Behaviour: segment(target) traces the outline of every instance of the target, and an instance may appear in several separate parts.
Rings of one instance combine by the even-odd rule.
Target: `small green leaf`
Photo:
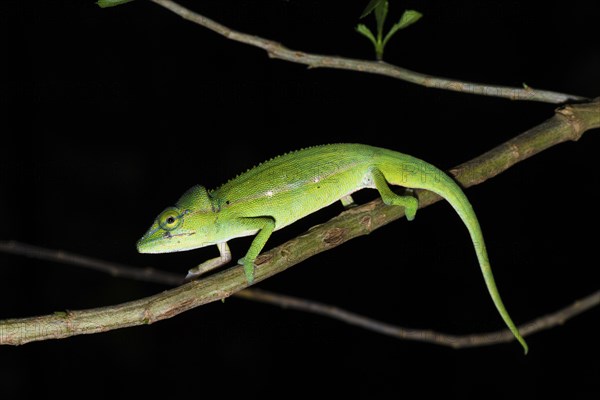
[[[413,10],[406,10],[403,14],[399,22],[392,26],[392,27],[383,40],[384,46],[390,38],[399,30],[403,29],[413,24],[419,20],[423,16],[420,12]]]
[[[367,6],[362,13],[360,17],[360,19],[364,18],[365,17],[371,13],[381,2],[388,1],[386,0],[371,0]]]
[[[134,0],[99,0],[96,3],[99,7],[103,8],[112,7],[127,3],[132,1]]]
[[[403,29],[413,24],[419,20],[424,15],[419,12],[415,10],[406,10],[401,17],[400,21],[395,25],[399,25],[398,29]]]
[[[366,25],[362,24],[358,24],[355,28],[357,32],[361,34],[367,38],[372,42],[374,46],[377,46],[377,42],[376,39],[370,30]]]
[[[375,15],[377,26],[377,34],[380,41],[383,35],[383,31],[384,25],[388,12],[388,5],[389,5],[387,0],[379,3],[375,9]]]

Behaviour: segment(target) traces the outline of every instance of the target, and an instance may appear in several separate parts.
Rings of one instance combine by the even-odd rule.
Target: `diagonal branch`
[[[335,306],[287,295],[280,294],[260,289],[247,288],[232,295],[244,299],[324,316],[385,335],[404,340],[418,341],[456,348],[465,348],[496,344],[513,341],[514,335],[507,329],[483,334],[455,335],[426,330],[405,328],[360,315]],[[139,268],[122,265],[67,252],[42,248],[37,246],[12,241],[0,242],[0,252],[2,252],[55,262],[78,266],[106,273],[116,277],[128,278],[140,281],[164,284],[174,286],[183,282],[183,275],[150,268]],[[519,326],[520,333],[526,336],[563,324],[568,320],[593,308],[600,304],[600,289],[589,296],[576,300],[573,304]]]
[[[225,298],[248,287],[242,267],[237,266],[210,276],[149,297],[108,307],[76,311],[60,312],[45,316],[4,320],[0,321],[0,344],[22,344],[34,341],[63,338],[75,335],[101,332],[131,326],[154,323],[207,303]],[[451,170],[458,181],[466,187],[483,182],[527,158],[556,144],[571,140],[577,140],[589,129],[600,127],[600,97],[593,102],[560,108],[552,118],[475,159]],[[255,283],[259,282],[321,252],[328,250],[356,237],[367,234],[405,215],[402,207],[385,206],[379,199],[366,204],[350,209],[301,235],[261,255],[257,260]],[[417,191],[421,208],[438,201],[439,197],[430,192]]]
[[[187,20],[211,30],[229,39],[263,49],[268,53],[269,57],[306,65],[310,68],[327,68],[340,69],[382,75],[409,82],[426,87],[479,95],[506,98],[513,100],[535,101],[559,104],[569,102],[590,100],[584,97],[550,91],[532,89],[531,87],[517,88],[505,86],[482,84],[438,77],[416,72],[380,61],[371,61],[331,56],[312,54],[290,49],[277,42],[237,31],[232,29],[182,6],[171,0],[150,0],[153,2],[169,10]]]

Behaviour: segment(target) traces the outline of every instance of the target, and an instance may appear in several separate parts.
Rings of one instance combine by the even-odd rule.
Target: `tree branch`
[[[306,65],[310,68],[328,68],[348,70],[382,75],[409,82],[426,87],[479,95],[506,98],[513,100],[535,101],[559,104],[570,102],[590,100],[584,97],[550,91],[533,89],[529,87],[519,88],[495,85],[489,85],[437,77],[416,72],[379,61],[371,61],[312,54],[290,49],[277,42],[252,35],[233,30],[215,21],[205,17],[170,0],[150,0],[153,2],[169,10],[185,19],[215,32],[231,40],[247,44],[265,50],[269,57]]]
[[[247,282],[242,268],[237,266],[150,297],[113,306],[86,310],[61,312],[39,317],[0,320],[0,344],[22,344],[34,341],[62,338],[75,335],[101,332],[124,327],[153,323],[207,303],[225,298],[247,287]],[[556,144],[571,140],[577,140],[589,129],[600,127],[600,97],[592,103],[568,106],[558,109],[552,118],[477,158],[451,170],[456,179],[466,187],[485,181],[525,159]],[[403,216],[403,207],[386,206],[378,199],[363,205],[347,210],[323,224],[315,227],[306,233],[262,254],[256,261],[257,265],[255,281],[257,283],[294,265],[312,256],[337,246],[355,237],[367,234],[382,226]],[[430,192],[417,191],[420,209],[437,201],[439,197]]]
[[[331,305],[287,295],[279,294],[265,290],[247,288],[232,295],[244,299],[315,314],[331,318],[372,331],[399,339],[417,341],[455,348],[464,348],[496,344],[513,341],[514,335],[507,329],[484,334],[454,335],[427,330],[405,328],[366,317]],[[137,268],[109,262],[63,251],[47,249],[13,241],[0,242],[0,252],[23,256],[82,267],[106,273],[112,276],[175,286],[183,282],[183,275],[150,268]],[[526,336],[563,324],[568,320],[600,304],[600,289],[590,295],[577,300],[571,305],[519,326],[520,333]]]
[[[254,301],[262,302],[296,310],[322,315],[389,336],[400,339],[422,342],[450,347],[457,349],[490,345],[510,342],[514,340],[514,335],[507,329],[482,334],[456,335],[427,330],[405,328],[373,319],[333,306],[300,298],[274,293],[258,289],[247,289],[235,294],[239,297]],[[568,320],[600,304],[600,289],[590,295],[577,300],[572,304],[566,307],[518,326],[521,335],[525,337],[544,330],[563,324]]]

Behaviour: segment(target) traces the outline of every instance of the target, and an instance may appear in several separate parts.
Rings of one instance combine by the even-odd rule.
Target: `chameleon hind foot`
[[[411,221],[415,218],[418,207],[418,202],[417,198],[410,194],[404,195],[400,195],[393,192],[390,188],[382,172],[375,168],[371,173],[373,181],[384,203],[387,205],[401,206],[405,208],[405,215],[407,220]]]
[[[347,209],[354,207],[358,206],[357,205],[351,195],[347,195],[340,198],[340,200],[344,208]]]

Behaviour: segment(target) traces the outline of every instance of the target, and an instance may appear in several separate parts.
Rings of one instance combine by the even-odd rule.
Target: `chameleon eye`
[[[174,208],[171,208],[164,211],[159,217],[158,221],[161,228],[167,231],[173,230],[180,226],[183,221],[182,215],[180,214],[178,210]]]

